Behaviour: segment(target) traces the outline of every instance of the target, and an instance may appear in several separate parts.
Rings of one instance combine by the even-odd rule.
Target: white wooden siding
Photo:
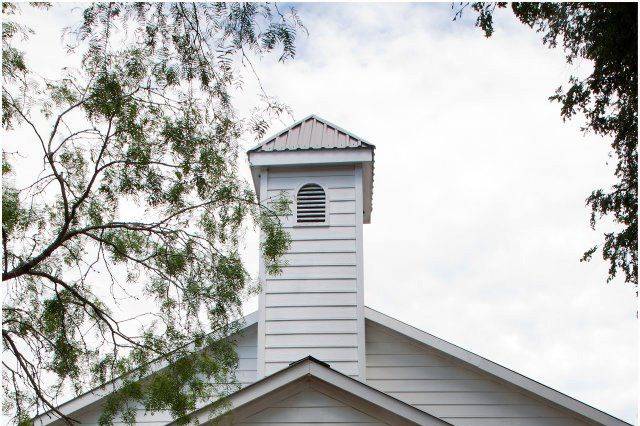
[[[513,388],[497,381],[482,373],[466,368],[461,364],[409,339],[367,320],[366,327],[366,368],[367,384],[405,402],[456,425],[467,426],[510,425],[525,426],[540,425],[585,425],[565,412],[518,392]]]
[[[289,253],[282,257],[283,265],[292,266],[301,266],[305,265],[320,266],[330,266],[341,265],[354,266],[356,262],[355,253],[345,252],[309,252],[305,253]]]
[[[278,274],[271,274],[267,275],[267,280],[272,279],[278,279],[282,280],[293,279],[299,280],[310,279],[318,280],[329,279],[356,279],[356,273],[355,266],[331,265],[325,266],[303,265],[299,265],[297,266],[284,266]],[[313,254],[309,254],[309,256],[313,256]]]
[[[267,332],[271,334],[281,334],[296,333],[300,334],[305,333],[309,334],[326,333],[356,333],[356,319],[348,319],[346,320],[328,320],[308,321],[302,320],[298,321],[276,322],[270,322],[267,326]]]
[[[279,348],[268,351],[266,361],[277,363],[280,362],[286,362],[291,359],[301,359],[310,355],[318,359],[322,359],[331,365],[335,362],[350,361],[356,358],[357,354],[357,348],[353,347],[337,348],[326,348],[322,347],[308,348],[301,348],[293,347],[289,348]]]
[[[318,293],[332,292],[336,293],[347,292],[352,292],[356,291],[356,279],[310,280],[285,280],[271,279],[266,284],[266,291],[271,294],[295,292]]]
[[[363,222],[356,219],[356,176],[355,165],[332,167],[271,168],[262,177],[267,179],[266,192],[268,198],[286,196],[294,204],[297,190],[303,185],[310,183],[321,185],[327,194],[328,224],[299,225],[293,215],[283,218],[283,226],[287,229],[292,240],[289,250],[282,260],[281,273],[264,276],[260,310],[264,310],[264,322],[261,329],[264,334],[264,356],[257,357],[264,360],[264,370],[265,376],[286,367],[290,363],[310,355],[327,362],[333,361],[332,368],[351,376],[358,376],[358,272],[358,260],[356,239]]]
[[[242,388],[256,381],[256,369],[257,365],[256,361],[257,349],[257,326],[253,325],[242,331],[242,334],[237,337],[236,343],[238,358],[238,368],[236,371],[235,379]],[[153,413],[145,412],[143,406],[138,406],[137,410],[136,423],[151,425],[164,425],[173,420],[169,411],[160,411]],[[101,404],[86,407],[82,411],[73,414],[72,417],[84,425],[98,425],[98,421],[103,409]],[[113,423],[117,425],[124,424],[121,418],[116,418]],[[207,405],[211,402],[202,402],[201,406]],[[233,389],[229,388],[230,390],[237,389],[237,385],[233,385]],[[54,424],[63,424],[60,420]]]
[[[266,320],[269,321],[281,320],[279,321],[296,320],[315,320],[338,319],[352,319],[356,318],[356,306],[342,306],[338,307],[328,306],[319,306],[299,307],[295,306],[293,307],[266,307]]]
[[[239,425],[246,425],[283,424],[300,426],[305,425],[381,425],[386,424],[348,405],[314,389],[308,389],[274,404],[267,408],[243,420]]]
[[[271,307],[286,306],[353,306],[356,302],[354,292],[338,292],[334,293],[322,292],[304,292],[300,293],[286,293],[266,294],[266,300],[267,306]]]
[[[355,192],[354,188],[335,187],[329,187],[323,186],[327,191],[327,198],[330,203],[341,206],[335,213],[340,213],[345,214],[354,212],[347,207],[355,205]],[[284,196],[292,200],[295,198],[295,189],[275,189],[273,190],[267,190],[267,197],[265,201],[269,202],[274,201]],[[311,184],[311,180],[314,183],[321,182],[318,178],[310,177],[303,181]]]
[[[277,173],[276,174],[272,173],[269,179],[269,191],[287,191],[297,189],[300,185],[301,178],[313,178],[314,182],[331,189],[336,189],[353,188],[353,172],[349,175],[333,175],[322,174],[318,176],[297,176],[293,177],[289,176],[283,177]]]
[[[289,235],[293,241],[305,241],[328,240],[341,240],[348,239],[355,240],[355,226],[343,227],[339,227],[331,226],[327,227],[321,226],[310,226],[308,227],[296,227],[289,229]]]
[[[355,251],[355,240],[351,239],[344,240],[326,240],[310,241],[306,240],[298,241],[292,241],[289,248],[289,253],[351,253]]]

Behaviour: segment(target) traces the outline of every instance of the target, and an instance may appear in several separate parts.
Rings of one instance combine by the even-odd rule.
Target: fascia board
[[[269,376],[236,392],[228,397],[229,411],[221,417],[236,409],[240,408],[281,388],[304,378],[316,379],[371,403],[381,408],[410,421],[422,425],[448,425],[450,424],[428,413],[396,399],[361,382],[340,373],[315,361],[307,359]],[[205,406],[194,415],[193,420],[201,424],[212,420],[211,415]]]
[[[231,411],[241,408],[247,404],[281,388],[302,378],[309,375],[309,364],[305,362],[288,368],[250,385],[230,395],[227,399],[229,406],[229,411],[220,415],[225,416]],[[203,424],[212,420],[211,414],[205,406],[200,409],[191,417],[197,424]],[[169,424],[176,424],[174,422]]]
[[[483,372],[507,382],[557,406],[579,415],[589,421],[609,426],[631,426],[622,420],[621,420],[529,378],[480,356],[448,342],[379,312],[369,307],[365,307],[365,318],[381,325],[409,338],[424,344],[465,363]]]
[[[359,381],[341,374],[331,369],[318,364],[312,363],[310,366],[310,372],[311,376],[337,387],[373,404],[383,408],[401,417],[421,425],[448,425],[451,424],[437,417],[403,402],[387,394],[377,390]]]
[[[107,396],[122,384],[124,377],[119,377],[72,399],[62,404],[57,407],[60,412],[68,416],[72,417],[74,413],[99,401]],[[51,411],[47,411],[33,419],[33,423],[44,426],[60,419],[57,415]],[[238,320],[238,324],[243,324],[241,331],[257,323],[258,315],[258,310]],[[149,368],[149,372],[148,376],[166,367],[169,362],[165,359],[153,361]],[[194,344],[190,344],[190,348],[195,348]]]
[[[252,167],[258,167],[304,165],[337,164],[343,164],[369,162],[373,161],[373,153],[371,149],[365,148],[357,148],[355,149],[323,149],[299,151],[285,151],[249,152],[249,162]]]

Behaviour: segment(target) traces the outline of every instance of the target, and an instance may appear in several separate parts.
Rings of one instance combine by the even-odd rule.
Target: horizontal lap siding
[[[279,274],[267,275],[267,280],[272,279],[278,279],[282,280],[293,279],[299,280],[310,279],[318,280],[325,279],[356,279],[356,267],[354,266],[335,265],[331,266],[315,266],[311,265],[305,266],[300,265],[298,266],[283,266]]]
[[[329,220],[333,228],[348,227],[354,227],[356,222],[356,215],[352,211],[350,202],[343,203],[341,202],[329,202]],[[283,223],[283,227],[291,231],[295,226],[291,223]],[[293,204],[291,207],[293,213]]]
[[[430,349],[372,323],[366,322],[366,371],[368,384],[405,402],[456,425],[466,426],[511,425],[529,426],[536,425],[576,425],[583,424],[566,413],[516,391],[512,388],[479,372],[466,368],[461,364]]]
[[[311,241],[307,240],[301,241],[292,241],[290,245],[288,253],[351,253],[355,252],[355,239],[346,239],[344,240],[325,240]]]
[[[324,293],[306,292],[304,293],[288,293],[266,294],[266,307],[291,306],[350,306],[356,304],[355,293]]]
[[[289,235],[292,241],[305,241],[328,240],[355,240],[355,233],[356,231],[354,226],[344,227],[337,227],[331,226],[327,227],[317,226],[319,227],[312,226],[307,227],[288,228]]]
[[[356,279],[310,280],[285,280],[271,279],[266,282],[266,293],[271,294],[297,292],[310,293],[316,292],[321,293],[331,292],[335,293],[352,292],[356,291]]]
[[[355,333],[341,333],[319,334],[266,334],[265,348],[274,347],[280,348],[285,347],[308,347],[312,348],[317,347],[333,348],[338,347],[355,347],[357,344]]]
[[[267,321],[309,320],[345,319],[356,319],[356,306],[342,306],[338,307],[330,306],[311,306],[309,307],[273,307],[265,309],[265,316]]]
[[[242,387],[243,387],[255,382],[257,369],[257,326],[253,325],[244,330],[237,338],[236,342],[236,346],[238,357],[238,367],[235,374],[235,381]],[[136,424],[160,425],[164,425],[173,420],[170,411],[159,411],[154,413],[146,412],[142,406],[137,406]],[[78,420],[81,424],[96,425],[102,412],[102,406],[90,407],[72,415],[74,419]],[[220,391],[225,390],[227,393],[237,388],[238,384],[224,384]],[[121,418],[116,418],[113,423],[117,425],[124,424]],[[200,406],[208,404],[208,402],[201,402]],[[55,424],[62,424],[62,421]]]
[[[348,206],[355,206],[355,188],[337,187],[336,188],[324,186],[320,180],[312,183],[318,183],[323,186],[326,191],[327,199],[329,203],[336,203],[341,204],[343,203]],[[272,190],[268,190],[267,195],[267,201],[272,201],[277,200],[282,197],[288,197],[292,202],[296,195],[295,193],[296,189],[274,189]],[[337,211],[333,213],[354,213],[348,209],[340,209],[346,211]]]
[[[267,275],[263,284],[265,317],[265,373],[270,374],[285,367],[290,363],[310,355],[327,362],[333,361],[337,370],[352,376],[357,376],[357,325],[356,316],[357,296],[356,215],[355,173],[353,166],[332,168],[269,169],[266,195],[270,198],[284,195],[293,202],[291,211],[295,212],[295,191],[307,182],[321,185],[326,192],[329,226],[299,226],[295,221],[295,213],[283,219],[283,226],[287,229],[292,241],[288,252],[281,258],[281,273]]]
[[[330,205],[329,203],[331,214],[352,214],[355,210],[355,201],[351,200],[330,200]]]
[[[309,253],[289,253],[283,256],[281,260],[282,266],[334,266],[338,265],[355,266],[356,262],[356,258],[355,253],[349,252],[340,252],[336,253],[326,252],[311,252]]]
[[[322,359],[328,363],[350,361],[354,359],[357,355],[357,348],[353,347],[337,348],[333,347],[329,348],[318,347],[312,348],[301,348],[294,347],[290,348],[279,348],[270,350],[267,354],[266,361],[276,363],[283,362],[287,362],[291,359],[300,359],[309,355],[310,355],[318,359]]]
[[[348,405],[314,389],[309,389],[273,404],[269,407],[243,420],[241,425],[285,424],[290,426],[297,425],[384,425],[380,421]]]
[[[356,376],[358,373],[357,362],[349,361],[334,361],[330,364],[331,368],[343,374],[351,376]],[[278,363],[274,362],[269,362],[267,366],[266,374],[269,375],[284,369],[288,367],[291,364],[288,362],[282,362]]]
[[[255,382],[257,374],[257,325],[249,327],[236,341],[236,348],[239,360],[238,371],[236,377],[237,381],[245,385]],[[244,377],[238,377],[241,373]]]
[[[355,319],[350,320],[318,320],[312,321],[306,320],[284,321],[279,321],[269,322],[266,328],[268,333],[273,334],[277,334],[306,333],[310,334],[327,333],[355,333],[357,324]]]
[[[331,190],[336,189],[348,189],[353,188],[354,176],[346,176],[324,175],[326,176],[308,177],[307,178],[322,186]],[[300,186],[301,180],[299,177],[274,177],[273,174],[269,176],[269,185],[268,190],[276,192],[279,191],[292,191],[296,189]]]

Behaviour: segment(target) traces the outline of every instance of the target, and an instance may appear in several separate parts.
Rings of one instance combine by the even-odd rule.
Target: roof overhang
[[[487,374],[516,389],[536,399],[550,403],[563,411],[567,411],[580,418],[590,423],[594,423],[610,426],[629,426],[628,423],[569,396],[469,351],[379,312],[365,306],[365,318],[403,336],[425,345],[456,361],[461,362],[471,369]]]
[[[409,338],[419,344],[423,344],[456,361],[464,363],[468,367],[487,374],[505,383],[534,398],[548,402],[561,409],[567,410],[588,422],[610,426],[630,426],[628,423],[516,372],[453,344],[365,306],[365,319],[401,335]],[[332,386],[345,387],[355,391],[354,395],[362,395],[370,401],[389,406],[404,405],[431,417],[430,415],[327,367],[316,359],[313,365],[306,362],[300,362],[232,394],[229,398],[232,407],[242,407],[261,393],[266,394],[273,391],[279,387],[305,376],[313,376],[315,380],[320,380]],[[61,413],[73,416],[73,413],[97,403],[121,384],[119,378],[102,386],[73,399],[59,406]],[[55,421],[59,418],[50,411],[34,418],[34,424],[45,425]],[[241,319],[245,329],[257,323],[257,311]],[[151,372],[157,371],[166,366],[165,360],[156,363],[150,368]],[[205,414],[198,411],[195,415],[202,416]],[[244,393],[245,389],[255,393]]]
[[[321,166],[329,166],[353,164],[361,164],[363,172],[363,203],[364,223],[370,223],[372,207],[374,147],[361,147],[357,148],[292,150],[288,151],[249,151],[248,156],[255,190],[260,200],[260,188],[259,179],[262,171],[271,167]]]
[[[60,412],[65,415],[73,418],[74,414],[94,404],[97,404],[110,394],[121,386],[127,377],[123,375],[72,399],[63,403],[57,407]],[[233,322],[233,325],[240,327],[240,330],[244,330],[253,325],[257,324],[259,312],[255,311]],[[32,420],[34,425],[39,425],[44,426],[60,420],[59,416],[50,410],[37,416]],[[168,365],[168,361],[164,359],[153,361],[148,367],[149,375],[162,370]],[[195,344],[190,345],[195,351]]]
[[[308,357],[293,363],[288,367],[238,391],[229,396],[225,406],[227,410],[222,414],[217,413],[207,406],[192,414],[191,420],[199,424],[233,424],[266,408],[265,398],[269,401],[280,400],[296,393],[303,387],[308,385],[336,396],[350,405],[367,413],[372,413],[383,421],[396,425],[447,425],[451,424],[375,389],[357,380],[331,369],[329,365],[312,357]]]

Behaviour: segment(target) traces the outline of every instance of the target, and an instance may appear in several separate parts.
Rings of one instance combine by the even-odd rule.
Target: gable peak
[[[262,142],[248,151],[249,152],[289,151],[323,149],[352,149],[367,148],[374,149],[374,145],[346,130],[314,114],[312,114],[296,122],[272,136],[266,139]]]

